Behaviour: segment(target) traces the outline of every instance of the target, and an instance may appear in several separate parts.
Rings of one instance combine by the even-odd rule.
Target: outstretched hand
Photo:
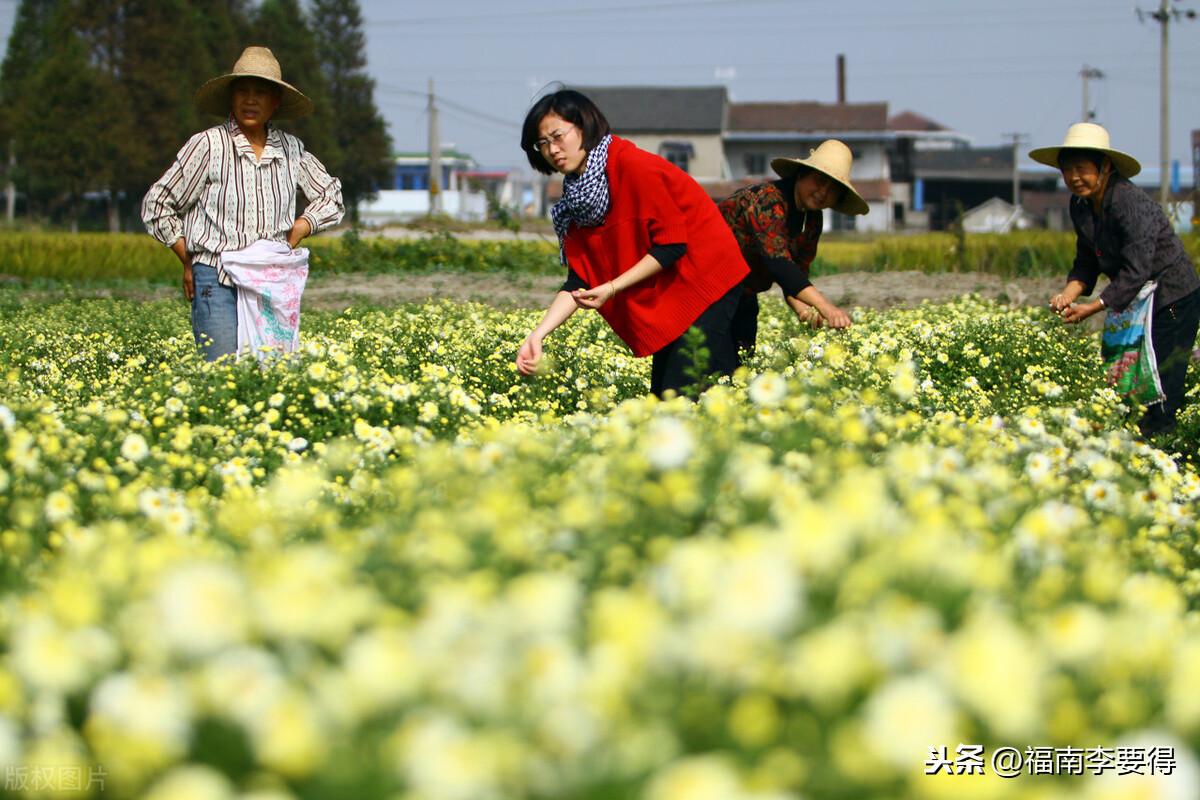
[[[617,289],[611,280],[599,286],[589,289],[580,289],[572,292],[571,296],[580,307],[597,310],[616,295]]]
[[[524,342],[519,350],[516,360],[516,364],[520,373],[527,376],[535,374],[542,356],[542,343],[540,338],[531,334]]]
[[[1070,324],[1076,324],[1102,310],[1104,306],[1098,301],[1090,303],[1073,304],[1063,309],[1060,315],[1064,322]]]
[[[847,313],[835,305],[830,304],[826,306],[818,309],[825,324],[834,329],[843,329],[849,327],[851,323],[851,319]]]

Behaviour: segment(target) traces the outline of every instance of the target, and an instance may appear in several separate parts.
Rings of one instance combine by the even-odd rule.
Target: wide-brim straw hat
[[[852,185],[849,180],[853,157],[851,149],[839,140],[831,139],[823,142],[816,148],[810,151],[809,157],[805,159],[789,158],[776,158],[771,161],[771,168],[780,176],[786,178],[793,176],[803,167],[811,168],[831,178],[844,187],[845,191],[842,198],[833,208],[841,213],[849,215],[863,215],[869,213],[869,207]]]
[[[1062,149],[1080,149],[1100,152],[1109,157],[1118,173],[1128,179],[1141,171],[1141,164],[1132,156],[1112,148],[1108,131],[1098,124],[1082,122],[1070,126],[1062,145],[1036,148],[1028,153],[1029,157],[1040,163],[1059,168],[1058,158]]]
[[[247,77],[259,78],[277,85],[282,89],[281,103],[271,119],[290,119],[310,115],[314,109],[312,101],[296,88],[282,80],[281,69],[278,61],[269,48],[260,46],[246,47],[229,72],[206,82],[195,92],[194,101],[200,111],[226,117],[231,111],[231,95],[233,82],[240,78]]]

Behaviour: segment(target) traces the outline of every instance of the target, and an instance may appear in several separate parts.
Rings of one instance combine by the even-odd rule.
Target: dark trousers
[[[1169,305],[1155,309],[1151,335],[1165,401],[1149,407],[1139,423],[1139,427],[1144,436],[1167,432],[1174,428],[1177,414],[1184,404],[1186,375],[1200,324],[1200,289]]]
[[[731,327],[732,335],[739,357],[750,357],[754,355],[756,345],[758,322],[758,316],[760,308],[757,293],[743,289]]]
[[[707,308],[693,324],[692,328],[699,330],[703,336],[703,346],[709,351],[708,364],[701,367],[704,375],[731,375],[738,365],[737,352],[732,339],[730,326],[738,305],[738,298],[742,291],[739,284]],[[702,377],[696,374],[697,367],[693,364],[691,348],[687,346],[688,335],[686,333],[653,354],[651,368],[651,392],[661,398],[669,389],[681,394],[684,389],[703,383]]]

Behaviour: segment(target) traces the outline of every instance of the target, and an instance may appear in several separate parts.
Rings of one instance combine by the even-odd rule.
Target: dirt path
[[[335,310],[362,303],[388,306],[400,303],[442,298],[476,301],[507,308],[538,308],[547,305],[562,282],[561,278],[549,276],[506,276],[439,273],[427,275],[341,275],[315,278],[304,295],[307,307]],[[1041,304],[1062,287],[1063,281],[1057,278],[1046,278],[1006,280],[980,273],[929,275],[917,272],[893,273],[849,273],[817,277],[814,283],[838,305],[876,308],[913,307],[924,301],[944,302],[975,291],[985,297],[1017,305]]]
[[[303,295],[306,309],[339,310],[355,305],[392,306],[401,303],[443,298],[481,302],[504,308],[540,308],[549,303],[563,279],[553,276],[434,273],[426,274],[345,274],[314,277]],[[869,273],[859,272],[817,277],[814,282],[825,295],[842,307],[863,306],[873,308],[913,307],[924,301],[943,302],[971,292],[1014,305],[1040,305],[1064,284],[1061,278],[1022,278],[1009,280],[982,273],[942,274],[932,275],[916,272]],[[84,286],[72,290],[75,297],[115,297],[149,301],[181,297],[180,291],[172,287],[92,288]],[[49,301],[62,296],[65,292],[42,289],[25,291],[25,297],[33,301]]]

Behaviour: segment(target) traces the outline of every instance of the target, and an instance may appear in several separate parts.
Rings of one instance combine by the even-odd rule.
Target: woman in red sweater
[[[738,366],[730,327],[740,298],[739,284],[749,271],[736,241],[714,202],[686,173],[664,159],[611,134],[608,122],[594,103],[577,91],[561,90],[540,99],[525,118],[521,144],[532,166],[543,174],[563,173],[563,198],[550,211],[569,276],[542,319],[522,345],[515,361],[521,374],[534,374],[542,354],[542,340],[580,308],[597,310],[637,357],[652,355],[651,391],[660,397],[670,389],[677,392],[694,383],[689,355],[683,347],[683,335],[693,325],[702,331],[709,355],[708,372],[728,375]]]

